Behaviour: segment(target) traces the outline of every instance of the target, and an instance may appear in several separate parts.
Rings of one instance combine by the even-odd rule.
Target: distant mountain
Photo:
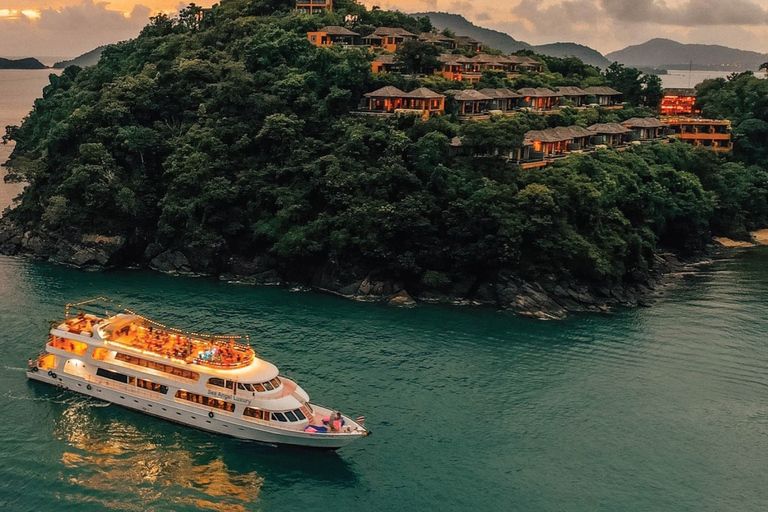
[[[0,69],[21,69],[25,70],[46,69],[47,67],[38,60],[34,58],[26,58],[15,60],[0,58]]]
[[[626,65],[672,69],[687,69],[691,64],[694,69],[732,71],[757,70],[760,65],[768,60],[768,54],[761,54],[756,52],[740,50],[718,45],[688,44],[683,44],[672,40],[658,38],[639,45],[630,46],[622,50],[611,53],[606,56],[610,61],[617,61]]]
[[[68,67],[66,66],[75,65],[84,68],[90,66],[96,65],[99,61],[102,53],[106,46],[101,46],[74,59],[57,62],[52,67],[56,69],[62,69]]]
[[[534,46],[533,49],[536,53],[546,55],[557,57],[564,57],[573,56],[578,58],[587,64],[592,65],[604,70],[613,62],[597,51],[587,46],[575,43],[569,43],[559,42],[538,46]]]
[[[574,56],[589,64],[604,69],[612,63],[596,50],[583,45],[572,43],[556,43],[538,46],[533,46],[525,42],[517,40],[505,33],[475,25],[461,15],[441,12],[423,12],[411,14],[412,16],[419,17],[427,16],[438,30],[449,29],[457,35],[464,35],[469,36],[491,47],[507,53],[513,53],[522,49],[532,50],[539,54],[548,55],[558,57]]]
[[[439,30],[449,29],[457,35],[463,35],[471,37],[491,47],[502,51],[506,53],[513,53],[522,49],[532,49],[532,46],[527,43],[516,40],[507,34],[498,31],[476,26],[461,15],[441,12],[424,12],[410,14],[415,17],[429,17],[433,25]]]

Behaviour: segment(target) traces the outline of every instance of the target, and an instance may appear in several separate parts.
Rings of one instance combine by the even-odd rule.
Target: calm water
[[[91,273],[0,255],[0,347],[5,355],[0,371],[0,511],[52,510],[70,511],[272,511],[322,509],[387,511],[398,510],[642,511],[653,510],[688,511],[764,510],[768,501],[768,399],[768,249],[734,254],[694,277],[682,278],[650,309],[625,310],[609,316],[580,315],[562,322],[536,322],[485,309],[420,306],[410,311],[352,302],[314,293],[230,285],[207,279],[174,278],[141,271]],[[302,384],[316,402],[366,416],[374,435],[333,454],[277,449],[204,433],[26,380],[23,366],[43,345],[49,320],[60,317],[65,302],[106,294],[181,328],[249,332],[259,353]]]
[[[732,72],[712,71],[706,71],[696,70],[690,71],[686,70],[669,70],[666,75],[659,75],[662,80],[663,87],[668,88],[692,88],[707,79],[722,78],[726,78],[732,74]],[[761,78],[765,78],[765,73],[761,72],[755,72],[755,76]]]

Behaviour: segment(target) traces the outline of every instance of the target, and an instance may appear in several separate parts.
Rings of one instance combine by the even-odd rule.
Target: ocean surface
[[[294,289],[234,285],[205,278],[179,278],[138,270],[90,272],[0,255],[0,478],[0,510],[7,512],[40,510],[75,511],[286,511],[290,510],[597,511],[758,511],[768,507],[768,248],[732,252],[694,274],[677,276],[651,308],[620,310],[608,315],[578,315],[561,322],[537,322],[489,309],[422,305],[412,309],[397,309]],[[25,379],[24,366],[44,345],[49,322],[62,316],[64,303],[104,294],[168,324],[190,329],[249,333],[257,351],[304,387],[315,402],[365,417],[373,435],[334,453],[275,448],[209,434]]]
[[[693,71],[683,70],[669,70],[667,74],[663,75],[659,75],[661,79],[664,88],[693,88],[702,82],[707,79],[722,78],[726,78],[734,72],[694,70]],[[765,78],[765,73],[761,72],[755,72],[755,76],[761,78]]]

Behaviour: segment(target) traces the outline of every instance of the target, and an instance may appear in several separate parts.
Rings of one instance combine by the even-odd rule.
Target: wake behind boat
[[[279,374],[276,366],[258,357],[255,351],[238,336],[218,336],[182,331],[151,320],[125,308],[124,313],[102,316],[81,312],[70,318],[69,309],[108,300],[101,298],[66,305],[65,320],[52,327],[44,352],[29,362],[28,377],[179,423],[238,438],[269,443],[332,449],[338,449],[367,434],[362,416],[354,420],[337,412],[310,402],[309,396],[297,383]]]

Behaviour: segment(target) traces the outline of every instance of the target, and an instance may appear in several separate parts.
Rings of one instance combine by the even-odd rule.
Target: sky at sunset
[[[568,41],[584,44],[606,53],[656,37],[665,37],[682,42],[717,44],[768,53],[768,0],[379,0],[365,2],[369,7],[374,4],[407,12],[435,10],[462,14],[476,24],[508,33],[514,38],[534,44]],[[172,0],[119,0],[101,3],[88,0],[0,0],[0,57],[63,57],[79,55],[101,45],[134,37],[146,23],[149,16],[161,11],[172,13],[182,7],[182,3]],[[201,1],[197,5],[208,6],[214,2]]]

